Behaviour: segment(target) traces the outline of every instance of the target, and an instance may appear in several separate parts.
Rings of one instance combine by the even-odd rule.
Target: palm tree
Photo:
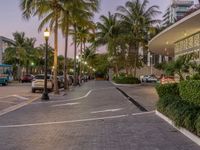
[[[73,28],[73,34],[72,32],[74,43],[74,79],[78,78],[77,77],[76,70],[76,64],[77,46],[77,30],[78,26],[83,26],[88,27],[86,26],[91,26],[92,21],[91,20],[94,15],[94,11],[95,13],[98,9],[99,5],[99,0],[82,0],[80,4],[80,1],[74,2],[73,0],[73,5],[72,5],[70,13],[72,26]],[[76,80],[74,81],[75,85],[76,85]]]
[[[71,25],[76,33],[77,28],[77,24],[81,25],[85,25],[88,24],[88,20],[93,16],[93,12],[97,11],[98,9],[99,4],[99,0],[76,0],[70,1],[70,0],[64,3],[64,10],[62,13],[60,21],[60,25],[63,33],[65,37],[65,56],[64,69],[65,85],[65,89],[69,88],[68,87],[67,80],[66,74],[67,76],[67,59],[68,45],[68,41],[69,29]],[[77,43],[76,39],[76,35],[74,34],[74,56],[74,60],[77,60],[76,59]],[[77,72],[74,72],[74,76],[76,76],[75,73]],[[74,70],[75,68],[75,63],[74,64]],[[77,61],[73,61],[75,62]]]
[[[13,32],[14,42],[15,40],[15,45],[12,46],[7,48],[5,51],[4,56],[4,60],[5,62],[13,65],[15,69],[16,67],[17,69],[17,79],[20,79],[21,67],[27,67],[26,72],[28,75],[28,69],[30,62],[33,58],[34,53],[35,49],[34,50],[35,39],[33,38],[29,38],[25,37],[25,33],[24,32],[18,33],[20,32],[15,32],[14,34]]]
[[[37,68],[37,72],[39,73],[44,72],[44,68],[45,62],[44,63],[45,56],[46,46],[45,44],[41,44],[40,46],[36,48],[35,58],[34,59],[35,65]],[[48,66],[47,64],[48,68],[49,73],[50,72],[52,68],[53,64],[53,60],[54,56],[53,51],[54,50],[49,44],[48,47]]]
[[[136,72],[137,66],[139,59],[138,54],[139,48],[144,40],[144,38],[148,33],[149,29],[154,25],[160,22],[160,20],[154,19],[155,16],[160,13],[159,8],[159,7],[155,5],[148,7],[149,3],[149,1],[148,0],[144,0],[142,3],[141,0],[130,0],[126,2],[125,6],[119,6],[117,9],[118,11],[117,15],[119,18],[122,24],[126,34],[128,38],[129,50],[129,55],[131,63],[133,63],[134,71],[134,76],[136,76]]]
[[[20,6],[23,13],[23,17],[26,19],[30,19],[30,17],[34,16],[38,16],[39,19],[42,20],[38,30],[41,31],[44,26],[45,25],[49,23],[50,30],[54,32],[54,93],[57,94],[59,93],[58,87],[57,76],[57,68],[58,62],[57,58],[58,52],[58,23],[60,16],[61,18],[61,13],[64,9],[63,6],[64,0],[50,0],[46,1],[42,0],[21,0]]]
[[[117,43],[120,34],[119,21],[118,23],[117,16],[115,14],[111,14],[109,11],[108,16],[106,16],[102,15],[100,18],[101,22],[98,22],[97,25],[97,29],[95,45],[107,45],[107,49],[110,55],[110,56],[115,57],[117,55],[117,51],[118,41]],[[119,74],[117,62],[115,60],[115,67],[117,75]]]

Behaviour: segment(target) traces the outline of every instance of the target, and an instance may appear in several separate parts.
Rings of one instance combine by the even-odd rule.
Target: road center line
[[[64,103],[66,104],[61,104],[50,106],[53,107],[57,107],[64,106],[68,106],[77,105],[81,103]]]
[[[74,120],[65,121],[51,122],[40,123],[30,124],[24,124],[14,125],[10,125],[0,126],[0,128],[13,128],[26,127],[37,126],[50,125],[63,124],[74,123],[83,122],[94,121],[103,120],[114,119],[126,117],[129,115],[118,115],[116,116],[101,117],[99,118],[90,118],[86,119]]]
[[[122,110],[122,108],[117,108],[119,109],[110,109],[106,110],[96,111],[90,112],[93,114],[99,113],[110,112],[114,112]]]
[[[105,120],[114,119],[127,117],[129,116],[127,113],[126,115],[122,115],[110,116],[106,117],[92,118],[84,119],[74,120],[64,121],[52,122],[36,123],[30,124],[26,124],[10,125],[4,125],[0,126],[0,128],[12,128],[27,127],[37,126],[52,125],[67,124],[72,123],[87,122],[92,121]],[[148,114],[155,113],[155,111],[151,111],[149,112],[135,113],[131,114],[132,116],[136,116]]]

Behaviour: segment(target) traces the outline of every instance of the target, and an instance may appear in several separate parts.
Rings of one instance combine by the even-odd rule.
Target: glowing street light
[[[42,100],[49,100],[48,92],[47,87],[47,67],[48,53],[48,42],[50,34],[50,33],[46,27],[46,30],[44,32],[44,36],[46,44],[45,59],[45,69],[44,84],[44,91],[42,96]]]

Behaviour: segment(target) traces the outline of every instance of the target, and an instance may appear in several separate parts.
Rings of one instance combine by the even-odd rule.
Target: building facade
[[[4,53],[6,48],[12,45],[15,45],[15,42],[12,40],[2,36],[0,36],[0,64],[4,63],[3,62],[3,53]]]
[[[195,61],[199,63],[200,63],[200,21],[199,23],[200,17],[200,9],[198,9],[175,23],[164,30],[154,37],[149,43],[149,50],[157,54],[161,54],[162,55],[167,53],[172,57],[178,58],[179,56],[186,55],[191,53],[196,54],[194,60]]]
[[[167,26],[174,23],[178,20],[184,17],[190,9],[194,4],[194,1],[192,0],[172,0],[171,4],[170,5],[167,9],[164,15],[163,16],[163,20],[162,24],[163,26]]]

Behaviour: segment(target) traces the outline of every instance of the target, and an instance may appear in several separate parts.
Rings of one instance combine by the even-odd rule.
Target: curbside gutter
[[[124,91],[117,87],[115,88],[120,92],[130,101],[141,111],[143,112],[147,112],[149,111],[145,108],[131,97],[124,92]]]
[[[186,129],[181,127],[176,127],[172,120],[167,117],[161,113],[157,110],[156,111],[156,115],[163,119],[164,120],[169,124],[179,131],[195,143],[200,146],[200,138]]]

